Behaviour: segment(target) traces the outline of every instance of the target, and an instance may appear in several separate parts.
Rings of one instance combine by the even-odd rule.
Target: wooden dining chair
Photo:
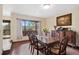
[[[29,39],[29,50],[31,47],[31,54],[33,50],[32,47],[34,45],[33,42],[33,37],[32,39],[33,34],[30,34],[28,35]]]
[[[39,52],[43,51],[44,53],[46,49],[46,47],[42,42],[38,40],[36,36],[35,35],[31,38],[33,38],[33,44],[35,45],[32,45],[33,51],[32,55],[33,53],[34,55],[35,48],[37,51],[37,55],[39,55]]]
[[[50,53],[52,54],[61,55],[66,54],[66,49],[68,41],[67,37],[63,37],[65,38],[63,39],[62,40],[58,45],[57,43],[57,47],[50,47]]]

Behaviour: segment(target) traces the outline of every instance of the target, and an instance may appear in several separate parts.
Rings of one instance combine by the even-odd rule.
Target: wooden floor
[[[17,43],[14,43],[12,47],[11,52],[10,51],[9,55],[32,55],[31,50],[29,48],[29,42],[21,42]],[[34,54],[35,56],[36,54],[36,50],[33,51],[35,51]],[[40,51],[40,55],[44,55],[41,53]]]
[[[13,44],[11,52],[10,51],[9,55],[32,55],[32,53],[30,51],[29,47],[29,43],[27,42],[24,42],[20,43],[15,43]],[[79,55],[79,49],[75,49],[70,47],[67,47],[67,55]],[[36,50],[34,54],[35,56],[36,54]],[[40,55],[43,55],[41,52]]]

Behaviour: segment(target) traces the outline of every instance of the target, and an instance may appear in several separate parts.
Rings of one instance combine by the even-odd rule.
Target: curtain
[[[17,39],[22,39],[23,35],[22,36],[22,31],[21,20],[19,19],[17,19]]]
[[[37,24],[37,31],[38,35],[41,35],[41,26],[40,22],[35,23]]]

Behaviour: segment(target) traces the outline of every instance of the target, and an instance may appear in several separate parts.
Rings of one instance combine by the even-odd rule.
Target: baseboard
[[[2,55],[8,55],[10,52],[10,50],[5,50],[7,51],[3,51]]]
[[[20,41],[15,41],[11,43],[20,43],[25,42],[29,42],[29,40],[24,40]]]

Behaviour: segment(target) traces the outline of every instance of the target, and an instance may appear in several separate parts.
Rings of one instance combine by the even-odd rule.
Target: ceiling
[[[69,10],[74,8],[79,7],[79,5],[77,4],[52,4],[49,9],[43,9],[41,6],[41,4],[4,4],[3,7],[3,15],[6,16],[6,15],[9,16],[11,15],[11,12],[19,13],[20,14],[34,16],[41,17],[45,18],[53,16],[58,13],[60,12]]]

